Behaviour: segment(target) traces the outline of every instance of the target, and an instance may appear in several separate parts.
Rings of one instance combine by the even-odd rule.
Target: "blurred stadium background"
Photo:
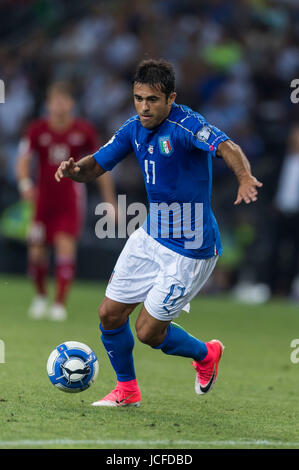
[[[125,120],[134,113],[131,92],[131,77],[137,63],[145,57],[165,58],[173,62],[177,76],[177,103],[184,103],[204,115],[206,119],[223,130],[243,148],[253,167],[253,174],[264,183],[257,204],[235,208],[233,203],[237,188],[236,179],[221,161],[214,161],[214,183],[213,206],[220,225],[225,252],[207,289],[212,292],[227,291],[244,282],[271,286],[273,294],[299,298],[296,292],[297,254],[296,238],[285,239],[279,232],[281,221],[279,208],[274,203],[284,158],[287,154],[290,131],[298,120],[298,106],[290,101],[291,81],[299,76],[299,8],[297,0],[102,0],[0,0],[0,78],[5,82],[5,103],[0,105],[0,272],[26,274],[26,248],[22,222],[24,214],[18,207],[19,195],[16,182],[15,167],[20,139],[29,122],[44,113],[44,96],[47,85],[56,79],[70,80],[75,88],[78,115],[88,118],[95,124],[104,143]],[[80,241],[78,257],[78,278],[107,280],[125,240],[97,239],[94,230],[96,221],[95,210],[99,197],[95,186],[89,185],[86,227]],[[118,194],[127,194],[128,202],[145,201],[145,190],[139,169],[132,155],[113,171]],[[298,226],[299,201],[291,214],[293,223]],[[262,300],[268,296],[267,289],[259,291]],[[278,261],[274,273],[273,256]],[[278,236],[283,238],[278,249]]]

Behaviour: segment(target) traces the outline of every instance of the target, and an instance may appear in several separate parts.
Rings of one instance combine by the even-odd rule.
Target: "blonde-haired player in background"
[[[20,194],[23,199],[34,201],[34,216],[28,243],[28,272],[34,283],[36,294],[29,309],[30,317],[37,319],[47,316],[53,320],[64,320],[67,315],[65,304],[68,292],[75,275],[77,241],[81,231],[84,220],[85,198],[85,187],[69,179],[59,184],[55,181],[54,176],[61,162],[73,155],[79,158],[87,153],[94,153],[101,143],[97,132],[93,125],[85,120],[75,117],[74,112],[75,102],[69,84],[65,82],[55,82],[48,88],[46,103],[48,113],[46,117],[36,120],[29,126],[20,146],[20,152],[17,165],[17,175]],[[47,286],[46,279],[48,271],[48,251],[53,244],[55,257],[55,279],[56,289],[54,303],[48,307]],[[97,181],[103,199],[116,207],[116,200],[113,181],[109,173]],[[31,175],[32,171],[31,164],[33,158],[36,163],[37,177],[35,182]]]

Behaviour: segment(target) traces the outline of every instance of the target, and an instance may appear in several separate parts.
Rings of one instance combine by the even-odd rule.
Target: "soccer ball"
[[[86,345],[82,343],[74,341],[68,341],[57,346],[51,353],[47,362],[47,373],[52,384],[60,390],[74,393],[83,391],[90,387],[95,381],[97,377],[99,369],[99,365],[97,357],[93,351]]]

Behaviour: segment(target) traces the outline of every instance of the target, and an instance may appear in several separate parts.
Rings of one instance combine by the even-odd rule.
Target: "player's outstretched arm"
[[[62,178],[69,178],[75,181],[79,182],[83,182],[87,183],[102,175],[105,171],[95,160],[92,155],[90,155],[83,158],[76,163],[73,158],[62,162],[59,167],[55,174],[55,178],[57,182],[60,182]]]
[[[234,203],[236,205],[240,204],[243,200],[247,204],[257,201],[258,188],[264,185],[252,175],[250,164],[242,150],[238,145],[231,141],[227,140],[219,144],[217,152],[217,155],[221,156],[228,166],[235,174],[238,180],[239,184],[237,197]]]

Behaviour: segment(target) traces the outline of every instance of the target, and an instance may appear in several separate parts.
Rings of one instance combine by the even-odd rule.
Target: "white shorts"
[[[106,297],[117,302],[130,304],[143,302],[146,309],[154,318],[164,321],[169,321],[179,316],[181,310],[189,311],[190,307],[189,303],[207,281],[213,270],[218,259],[218,255],[208,259],[193,259],[179,254],[162,245],[149,235],[140,227],[128,239],[117,261],[106,290]]]

